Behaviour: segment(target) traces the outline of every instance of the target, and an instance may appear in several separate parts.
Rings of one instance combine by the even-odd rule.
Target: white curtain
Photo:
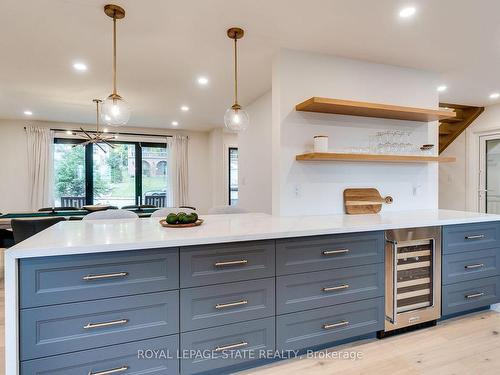
[[[174,136],[167,138],[168,160],[167,166],[168,170],[168,181],[169,185],[168,194],[168,206],[172,207],[176,207],[189,204],[188,187],[188,136],[175,135]]]
[[[28,166],[29,195],[30,205],[32,210],[37,210],[43,207],[49,207],[53,205],[52,198],[52,180],[53,174],[52,170],[53,166],[52,159],[53,132],[49,129],[30,126],[26,126]]]

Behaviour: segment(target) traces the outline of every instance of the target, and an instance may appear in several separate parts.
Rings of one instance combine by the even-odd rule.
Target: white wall
[[[462,210],[466,210],[466,186],[467,182],[466,175],[466,132],[462,132],[446,149],[440,156],[451,156],[456,157],[456,162],[450,163],[441,163],[439,166],[439,208],[445,209]]]
[[[239,206],[251,212],[259,212],[272,213],[272,162],[272,100],[271,91],[269,91],[254,102],[246,107],[250,117],[250,124],[247,130],[238,135],[239,159]]]
[[[336,57],[286,50],[282,50],[275,60],[273,70],[272,104],[273,174],[273,214],[287,215],[343,213],[342,191],[348,187],[376,187],[384,195],[394,196],[394,205],[384,207],[384,210],[396,210],[438,208],[438,166],[433,164],[331,163],[302,163],[294,161],[296,155],[312,149],[312,139],[314,135],[328,135],[330,139],[330,149],[338,151],[351,146],[367,145],[369,135],[383,129],[412,127],[413,141],[418,144],[429,143],[437,145],[437,123],[422,123],[299,112],[294,111],[295,105],[313,96],[317,96],[429,108],[438,108],[438,96],[435,88],[437,80],[435,75],[427,72]]]
[[[225,205],[228,205],[229,198],[228,183],[229,174],[228,173],[228,151],[229,147],[238,147],[238,141],[237,134],[225,132],[223,128],[215,128],[210,131],[209,136],[209,140],[208,159],[210,171],[211,185],[211,203],[210,207]]]
[[[29,122],[17,120],[0,120],[0,212],[29,211],[26,145],[26,139],[23,127]],[[194,132],[146,128],[135,128],[123,127],[118,131],[146,134],[184,134],[189,136],[189,149],[188,153],[189,173],[188,172],[190,204],[198,208],[204,214],[211,206],[211,192],[209,162],[208,132]],[[30,124],[54,128],[73,129],[79,128],[80,124],[71,124],[29,121]]]

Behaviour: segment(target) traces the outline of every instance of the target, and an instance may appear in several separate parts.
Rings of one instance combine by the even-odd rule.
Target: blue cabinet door
[[[348,267],[369,264],[380,263],[384,261],[384,248],[385,242],[383,232],[369,232],[365,233],[358,233],[309,237],[285,239],[276,240],[276,267],[277,275],[283,275]]]
[[[104,253],[22,259],[19,266],[20,282],[20,302],[21,308],[25,308],[99,299],[160,291],[178,289],[178,248],[168,248],[166,249],[144,250]]]
[[[43,307],[22,310],[20,314],[20,355],[22,360],[33,359],[128,342],[172,334],[179,332],[178,291],[168,291],[155,293],[93,301]]]
[[[277,278],[277,314],[282,314],[351,302],[383,296],[384,292],[384,263],[331,270],[281,276]]]
[[[159,338],[139,341],[97,349],[90,350],[22,362],[20,368],[21,375],[93,375],[97,374],[134,375],[177,375],[179,371],[179,362],[177,355],[179,335],[172,335]]]
[[[254,241],[252,242],[246,242],[185,247],[181,247],[180,252],[180,268],[182,271],[180,275],[180,280],[181,288],[200,286],[270,277],[275,275],[275,241]]]
[[[298,350],[334,342],[378,331],[384,329],[384,298],[378,298],[349,303],[289,314],[281,315],[276,318],[277,344],[277,350]]]
[[[184,289],[180,291],[181,311],[181,332],[217,326],[272,316],[275,314],[275,278],[262,279]]]

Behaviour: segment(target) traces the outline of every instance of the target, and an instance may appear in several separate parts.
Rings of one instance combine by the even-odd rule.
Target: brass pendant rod
[[[96,131],[99,135],[99,102],[100,101],[96,100]]]
[[[235,38],[234,41],[234,83],[235,81],[234,88],[234,105],[238,105],[238,86],[237,77],[238,79],[237,72],[238,74],[237,67],[238,62],[237,59],[237,38]]]
[[[116,65],[116,55],[117,57],[116,48],[116,15],[114,15],[113,18],[113,95],[117,96],[116,81],[117,72]]]

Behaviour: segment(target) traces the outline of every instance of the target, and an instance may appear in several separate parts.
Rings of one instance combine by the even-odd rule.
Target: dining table
[[[92,212],[87,210],[81,209],[76,210],[49,211],[23,212],[15,212],[7,213],[0,215],[0,229],[11,229],[11,219],[36,219],[54,217],[64,217],[67,219],[76,220],[83,219],[83,217]],[[128,209],[133,212],[134,212],[141,218],[150,217],[152,213],[159,208],[143,208],[141,209]]]

